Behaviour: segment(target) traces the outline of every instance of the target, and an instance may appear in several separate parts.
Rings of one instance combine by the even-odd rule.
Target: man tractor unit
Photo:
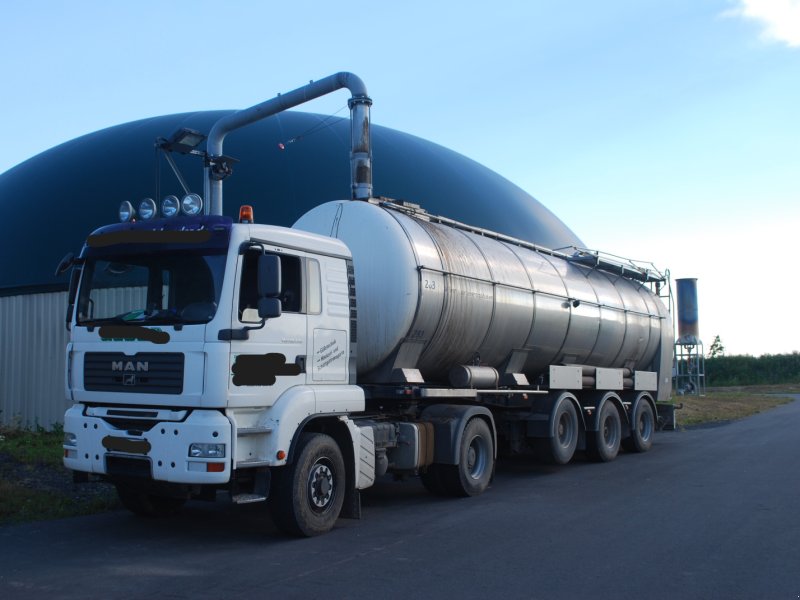
[[[66,390],[72,405],[65,414],[64,462],[78,480],[103,479],[115,485],[123,505],[138,515],[168,515],[192,498],[212,500],[225,491],[235,503],[267,501],[278,528],[306,537],[330,531],[338,518],[360,516],[360,492],[388,472],[398,477],[419,476],[427,490],[440,495],[475,496],[491,484],[497,455],[531,453],[556,464],[567,464],[579,448],[598,461],[613,461],[620,448],[644,453],[652,444],[660,406],[671,395],[672,318],[659,297],[666,279],[657,271],[588,251],[558,251],[433,215],[414,204],[373,197],[368,96],[363,81],[350,73],[339,73],[223,118],[210,131],[205,152],[205,195],[167,196],[159,206],[149,198],[136,207],[123,201],[120,222],[91,232],[79,256],[67,255],[58,270],[72,269],[69,297]],[[344,86],[350,90],[352,199],[321,204],[300,218],[292,228],[255,224],[251,207],[241,207],[238,223],[222,215],[222,184],[231,167],[221,148],[228,132]]]

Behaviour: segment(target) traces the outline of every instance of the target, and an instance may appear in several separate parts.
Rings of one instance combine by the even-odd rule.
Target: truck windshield
[[[78,302],[77,321],[78,325],[94,325],[111,322],[137,324],[180,324],[207,323],[214,317],[219,301],[226,259],[224,250],[206,248],[202,251],[172,250],[156,251],[138,254],[105,252],[100,256],[89,256],[84,267]]]

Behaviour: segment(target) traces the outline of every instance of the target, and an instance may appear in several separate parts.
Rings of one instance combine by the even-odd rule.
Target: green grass
[[[55,519],[101,512],[116,507],[118,503],[112,487],[106,485],[102,489],[73,486],[70,473],[62,466],[62,450],[63,432],[59,426],[52,431],[46,431],[40,428],[29,430],[0,429],[0,525],[32,521]]]
[[[675,403],[684,407],[675,412],[678,426],[687,426],[741,419],[790,402],[790,398],[773,393],[767,394],[750,391],[712,390],[702,397],[689,395],[672,398]]]
[[[4,453],[25,464],[36,464],[54,466],[62,465],[63,450],[62,446],[63,438],[63,428],[55,427],[51,432],[40,429],[34,431],[22,430],[0,429],[0,453]]]

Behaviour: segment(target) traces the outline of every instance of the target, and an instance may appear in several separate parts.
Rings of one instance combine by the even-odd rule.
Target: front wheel
[[[467,423],[461,439],[458,465],[442,465],[442,483],[445,491],[448,495],[465,497],[478,495],[482,493],[488,488],[494,469],[494,445],[492,433],[486,422],[480,418],[473,418]]]
[[[327,435],[314,433],[301,434],[294,462],[276,471],[270,508],[276,525],[284,531],[293,535],[310,537],[325,533],[332,529],[342,509],[345,491],[345,472],[342,454],[334,439]]]

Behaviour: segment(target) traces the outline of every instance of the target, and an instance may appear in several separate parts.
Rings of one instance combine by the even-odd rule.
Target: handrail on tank
[[[222,215],[223,198],[222,181],[230,172],[227,158],[223,154],[223,140],[228,133],[245,126],[342,88],[347,88],[353,93],[348,102],[351,118],[351,175],[352,199],[362,200],[370,198],[372,194],[371,149],[369,118],[369,108],[372,103],[364,83],[358,76],[348,72],[339,72],[261,103],[226,116],[216,122],[209,133],[207,145],[207,164],[205,170],[205,196],[208,201],[209,214]]]
[[[494,239],[530,249],[540,253],[556,256],[570,262],[581,264],[645,283],[663,283],[668,280],[668,276],[657,269],[653,264],[620,257],[608,253],[571,246],[557,249],[547,248],[531,242],[463,223],[446,217],[431,214],[415,204],[378,197],[377,202],[382,207],[422,218],[426,220]],[[571,253],[565,252],[571,249]]]

